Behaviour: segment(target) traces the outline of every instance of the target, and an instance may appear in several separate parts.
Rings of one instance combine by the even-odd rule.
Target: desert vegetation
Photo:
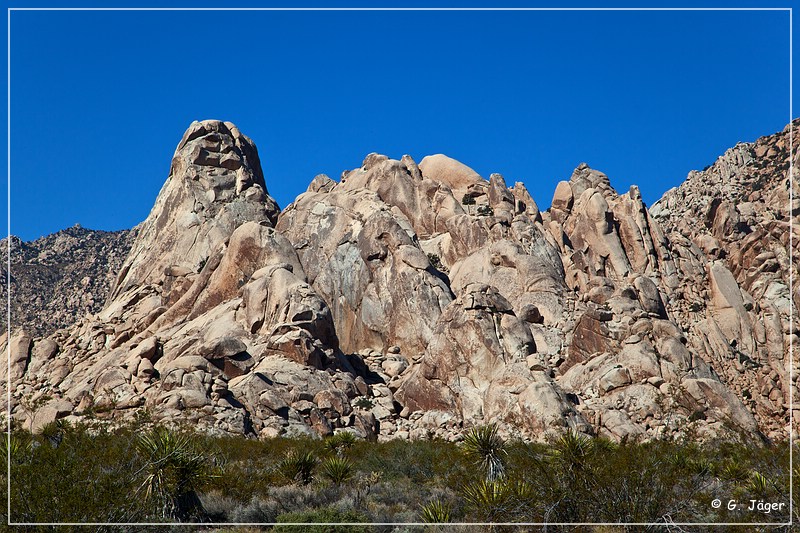
[[[786,522],[789,518],[789,448],[787,444],[749,446],[727,443],[704,444],[667,442],[619,443],[569,432],[544,445],[503,440],[492,425],[467,430],[459,444],[437,440],[366,442],[344,432],[323,440],[282,439],[263,440],[203,435],[179,428],[166,429],[142,421],[120,428],[54,423],[35,435],[16,429],[3,444],[11,459],[12,522],[193,522],[195,530],[226,530],[225,523],[272,523],[276,526],[250,526],[252,530],[297,531],[419,531],[444,528],[447,522],[655,522],[666,526],[676,522]],[[748,510],[752,500],[787,504],[770,512]],[[582,526],[552,527],[552,531],[594,531]],[[291,526],[295,523],[347,523],[351,526],[314,525]],[[430,524],[394,526],[372,524],[385,522]],[[519,526],[495,526],[495,530],[526,530]],[[741,503],[742,509],[729,509],[731,499]],[[741,526],[740,531],[754,531],[756,526]],[[29,527],[22,530],[44,530],[47,526]],[[717,498],[723,503],[717,510],[712,503]],[[800,489],[796,474],[794,494]]]

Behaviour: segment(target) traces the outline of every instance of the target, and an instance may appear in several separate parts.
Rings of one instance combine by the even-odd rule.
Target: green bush
[[[15,431],[11,436],[12,457],[10,486],[11,515],[3,521],[26,522],[107,522],[152,521],[160,518],[153,508],[136,495],[142,480],[134,474],[142,468],[143,464],[133,448],[135,437],[125,430],[115,433],[99,429],[90,432],[84,425],[65,430],[58,445],[54,447],[48,437]],[[6,469],[2,468],[0,485],[6,498]]]
[[[305,512],[288,513],[278,516],[276,522],[283,523],[348,524],[368,523],[369,519],[363,514],[353,511],[341,511],[331,508],[324,508]],[[347,525],[292,526],[286,525],[276,525],[272,531],[276,533],[350,533],[354,532],[361,533],[371,533],[374,529],[369,526]]]
[[[385,443],[368,443],[360,440],[350,453],[350,457],[355,461],[359,470],[363,472],[380,472],[383,480],[393,481],[406,479],[417,484],[439,483],[443,486],[460,486],[474,468],[461,453],[454,453],[457,449],[455,444],[441,441],[413,441],[393,440]]]
[[[443,264],[439,255],[431,253],[428,253],[427,255],[429,262],[433,268],[437,270],[442,272],[449,273],[449,269]]]
[[[368,410],[373,409],[374,405],[373,401],[368,398],[362,396],[357,399],[353,403],[354,406],[361,409]]]

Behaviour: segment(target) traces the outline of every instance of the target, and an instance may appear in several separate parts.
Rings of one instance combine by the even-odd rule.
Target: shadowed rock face
[[[21,332],[2,340],[11,347],[11,373],[0,377],[14,399],[11,415],[33,429],[61,417],[79,418],[101,406],[125,420],[145,406],[160,420],[188,420],[207,430],[268,436],[353,432],[365,438],[457,438],[465,426],[497,422],[503,434],[543,440],[568,428],[618,439],[753,437],[785,438],[790,393],[788,346],[797,336],[788,319],[795,310],[788,289],[791,255],[788,222],[800,209],[788,203],[786,131],[730,150],[706,171],[692,174],[648,211],[636,187],[618,195],[605,175],[583,164],[556,187],[550,210],[542,212],[521,182],[510,187],[498,173],[485,180],[470,168],[439,153],[420,162],[371,154],[338,182],[320,174],[282,214],[268,195],[255,145],[229,122],[193,122],[178,145],[169,175],[150,215],[141,225],[105,309],[44,339]],[[54,399],[33,413],[28,405],[45,392]]]

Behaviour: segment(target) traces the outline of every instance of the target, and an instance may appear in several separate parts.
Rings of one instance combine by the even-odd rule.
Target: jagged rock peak
[[[583,161],[576,168],[569,180],[574,196],[576,199],[587,189],[592,188],[597,190],[606,195],[611,192],[615,197],[616,193],[613,188],[607,175],[597,170],[593,169]]]
[[[180,175],[185,168],[180,165],[187,161],[196,165],[237,171],[241,168],[245,169],[241,177],[251,177],[250,182],[243,180],[237,183],[237,193],[253,185],[258,185],[267,193],[266,186],[256,146],[251,139],[241,133],[233,123],[216,120],[193,121],[179,143],[173,158],[170,175]]]
[[[231,123],[212,120],[192,123],[184,134],[173,156],[170,173],[125,262],[112,294],[112,298],[131,287],[144,285],[158,280],[165,269],[177,267],[192,272],[198,272],[213,254],[217,253],[237,227],[249,221],[263,222],[273,226],[280,211],[277,204],[268,194],[255,144]]]

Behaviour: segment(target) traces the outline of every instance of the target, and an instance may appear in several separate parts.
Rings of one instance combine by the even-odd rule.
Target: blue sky
[[[235,122],[258,146],[269,191],[283,208],[320,172],[337,179],[343,170],[358,167],[366,154],[378,151],[396,159],[408,153],[418,162],[429,153],[446,153],[487,176],[496,171],[509,182],[523,181],[542,208],[548,207],[557,181],[567,178],[581,161],[608,174],[618,192],[638,183],[648,205],[684,179],[689,170],[703,168],[730,146],[781,130],[789,121],[789,17],[787,12],[612,11],[502,12],[165,12],[15,11],[11,13],[11,232],[27,241],[72,225],[111,230],[131,227],[146,218],[167,175],[174,148],[191,120],[214,118]]]

